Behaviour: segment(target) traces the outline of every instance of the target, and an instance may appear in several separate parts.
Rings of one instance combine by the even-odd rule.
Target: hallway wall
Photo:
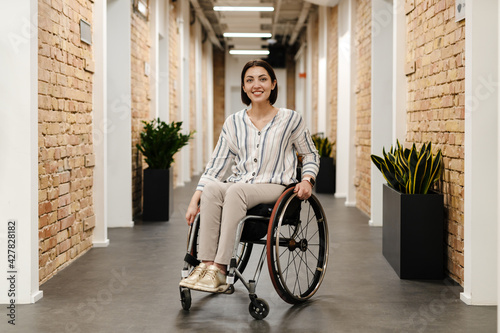
[[[179,121],[179,93],[177,87],[179,83],[180,44],[179,25],[177,18],[179,14],[178,9],[178,4],[171,0],[168,0],[167,6],[170,6],[169,15],[168,19],[169,23],[168,35],[169,41],[169,48],[168,52],[169,60],[169,90],[170,94],[169,99],[169,122],[175,121]],[[174,163],[173,167],[174,171],[174,185],[178,183],[179,163]],[[179,154],[175,154],[174,159],[177,159]]]
[[[362,211],[370,216],[370,201],[371,181],[370,177],[371,161],[370,157],[371,147],[371,40],[372,27],[371,22],[371,0],[358,0],[356,11],[355,52],[357,68],[356,87],[356,137],[355,141],[356,151],[356,172],[355,176],[356,196],[356,206]]]
[[[327,135],[331,142],[335,142],[337,137],[337,108],[338,80],[338,6],[336,6],[328,9],[327,24],[328,28],[327,35],[327,43],[328,73],[327,80],[328,90],[327,117],[328,121],[327,130]],[[333,147],[333,155],[335,158],[336,148],[336,144]]]
[[[38,226],[39,230],[39,281],[43,283],[78,257],[90,249],[92,245],[92,235],[95,222],[93,207],[93,171],[94,163],[92,129],[92,109],[93,59],[92,46],[80,41],[80,18],[92,24],[92,3],[88,1],[78,2],[67,0],[54,1],[49,5],[46,1],[38,0],[38,42],[39,46],[38,59],[39,68],[38,79],[39,112],[38,119],[39,156],[38,160],[39,182],[38,188],[39,214]]]
[[[444,166],[444,171],[438,191],[444,194],[447,221],[446,226],[447,258],[448,256],[447,270],[452,278],[462,284],[464,276],[464,121],[465,91],[465,21],[455,22],[454,2],[440,2],[430,3],[425,1],[417,4],[415,8],[407,13],[408,22],[407,29],[407,64],[414,64],[414,68],[407,73],[408,87],[407,118],[407,133],[406,138],[407,146],[414,142],[419,146],[425,142],[433,142],[435,150],[442,149]]]
[[[136,149],[136,144],[140,143],[140,135],[144,126],[142,122],[150,119],[150,91],[151,87],[150,80],[150,74],[146,74],[146,66],[151,66],[152,59],[150,53],[151,45],[149,22],[132,9],[131,20],[131,103],[132,122],[131,126],[132,134],[131,146],[132,152],[132,204],[133,216],[140,214],[142,210],[142,187],[143,169],[147,167],[143,160],[142,154]]]

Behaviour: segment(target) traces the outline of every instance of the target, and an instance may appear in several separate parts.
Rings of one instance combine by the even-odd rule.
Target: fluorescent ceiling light
[[[232,55],[269,55],[270,51],[268,50],[231,50],[228,52]]]
[[[260,12],[262,11],[266,11],[271,12],[269,11],[274,11],[274,7],[268,6],[251,7],[249,6],[214,6],[213,9],[215,11],[250,11],[248,12],[256,11]]]
[[[268,38],[272,37],[272,34],[270,33],[223,33],[223,36],[226,37],[249,37],[264,38]]]

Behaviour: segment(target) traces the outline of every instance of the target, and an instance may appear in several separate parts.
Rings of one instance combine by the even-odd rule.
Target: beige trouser
[[[206,184],[202,193],[200,205],[200,219],[199,242],[198,260],[207,261],[213,261],[220,264],[229,264],[234,251],[236,233],[238,222],[245,217],[247,209],[251,208],[261,203],[274,203],[279,197],[285,188],[284,186],[275,184],[226,183],[215,181]]]

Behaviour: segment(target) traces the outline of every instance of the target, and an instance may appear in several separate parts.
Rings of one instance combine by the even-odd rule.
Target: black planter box
[[[320,157],[320,168],[316,180],[316,184],[315,189],[316,193],[325,193],[334,194],[336,189],[336,167],[334,163],[334,159],[331,157]]]
[[[172,169],[152,169],[148,168],[144,170],[143,191],[143,210],[142,219],[145,221],[168,221],[173,209],[173,184]]]
[[[403,194],[384,184],[383,193],[383,255],[401,279],[442,279],[444,275],[444,239],[443,234],[444,212],[443,195],[434,193],[424,194]]]

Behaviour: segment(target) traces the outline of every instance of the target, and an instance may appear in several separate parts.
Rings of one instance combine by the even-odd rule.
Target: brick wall
[[[310,15],[312,34],[312,40],[309,41],[312,52],[311,67],[312,71],[311,76],[311,83],[312,87],[311,92],[311,105],[307,112],[311,112],[311,120],[312,122],[310,130],[312,134],[317,133],[318,128],[317,124],[318,120],[318,70],[319,50],[318,46],[319,38],[319,22],[317,10],[314,14],[312,12]],[[305,74],[309,76],[309,73]]]
[[[456,23],[454,17],[454,0],[417,1],[415,9],[407,14],[407,63],[415,63],[415,72],[408,75],[407,129],[407,143],[417,143],[420,148],[422,142],[432,142],[435,148],[443,149],[443,159],[445,168],[439,190],[445,195],[447,243],[448,254],[447,267],[450,276],[463,285],[463,275],[464,199],[464,121],[465,33],[465,21]]]
[[[202,120],[204,125],[202,133],[198,133],[195,135],[204,138],[208,138],[208,88],[207,90],[208,84],[207,74],[208,66],[212,66],[212,64],[208,62],[208,56],[211,56],[206,52],[205,44],[209,43],[211,42],[207,39],[203,45],[202,43],[202,93]],[[208,161],[209,149],[211,153],[212,147],[208,147],[207,140],[202,144],[203,150],[202,154],[203,156],[203,167]]]
[[[131,96],[132,134],[132,181],[133,217],[142,211],[142,180],[143,170],[147,165],[143,160],[142,156],[135,146],[140,142],[140,133],[143,128],[143,120],[149,120],[150,98],[150,88],[149,77],[145,75],[145,63],[150,64],[150,36],[149,23],[132,9],[131,26]]]
[[[189,78],[189,88],[190,104],[189,131],[196,131],[196,101],[198,93],[196,89],[196,55],[195,51],[196,39],[195,40],[196,32],[196,24],[190,24],[190,41],[189,45],[190,49],[189,69],[190,67]],[[196,159],[196,149],[197,145],[198,135],[195,134],[194,138],[190,141],[188,145],[190,154],[190,169],[189,176],[193,175],[195,171]],[[185,125],[182,129],[187,129]],[[195,15],[192,12],[191,15]]]
[[[93,74],[85,70],[86,64],[93,65],[92,47],[80,41],[79,20],[83,19],[88,22],[93,22],[91,1],[54,0],[50,2],[40,0],[38,4],[38,39],[39,49],[38,60],[39,68],[38,85],[39,107],[39,154],[38,158],[39,174],[39,272],[40,284],[46,281],[69,263],[92,247],[92,236],[95,223],[92,192],[94,159],[92,137],[92,90]]]
[[[169,102],[169,122],[176,121],[179,119],[178,113],[179,111],[179,96],[178,92],[179,80],[179,69],[180,71],[179,62],[179,47],[180,43],[179,38],[179,27],[177,22],[178,10],[178,2],[171,0],[169,0],[167,5],[170,6],[169,17],[169,71],[169,87],[170,91]],[[174,173],[174,186],[177,182],[178,172],[178,163],[173,163]],[[177,157],[178,155],[174,157],[174,162]]]
[[[213,71],[214,83],[213,81],[214,89],[214,131],[213,135],[214,139],[214,146],[217,142],[225,119],[225,96],[224,92],[225,80],[225,55],[224,51],[220,50],[215,46],[213,49]]]
[[[327,114],[328,127],[327,134],[330,140],[336,141],[337,133],[337,107],[338,85],[338,6],[328,9],[327,22],[327,60],[328,72],[329,74],[327,78],[328,92],[327,90],[328,98],[328,116]],[[336,156],[336,144],[333,148],[333,155]]]
[[[356,195],[356,206],[362,211],[369,215],[370,213],[370,193],[371,183],[370,174],[371,162],[370,158],[371,148],[371,0],[357,0],[356,5],[355,52],[357,73],[356,74],[356,132],[355,136],[356,156],[356,173],[355,177]]]

